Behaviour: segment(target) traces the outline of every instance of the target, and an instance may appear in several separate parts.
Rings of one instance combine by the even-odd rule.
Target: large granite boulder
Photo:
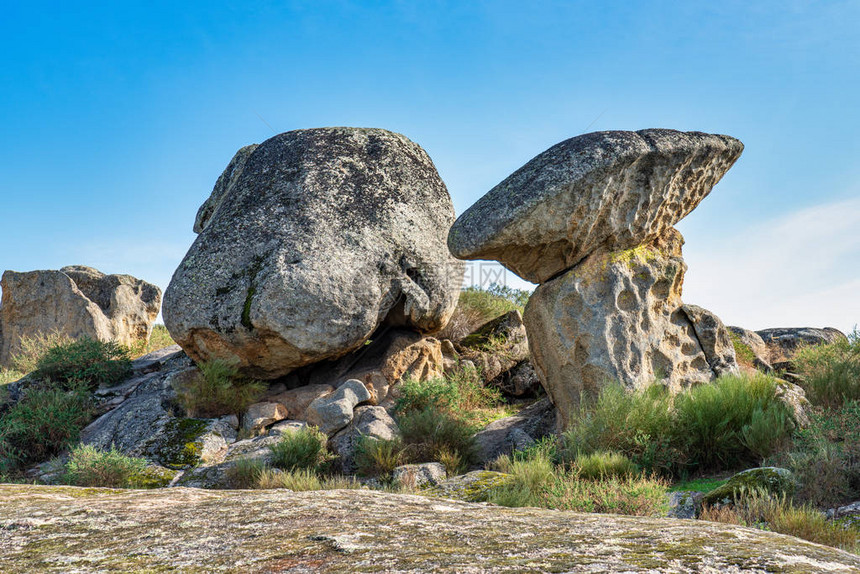
[[[21,339],[55,332],[72,338],[87,337],[104,341],[114,341],[126,345],[148,341],[161,304],[161,290],[156,286],[128,275],[106,275],[93,268],[82,266],[69,266],[58,270],[43,270],[27,272],[5,271],[2,277],[2,301],[0,305],[0,365],[6,365],[14,355],[21,351]]]
[[[821,328],[802,327],[798,328],[773,328],[756,331],[756,333],[761,339],[766,349],[766,359],[769,364],[776,366],[781,363],[790,363],[801,348],[833,343],[846,339],[846,335],[837,329],[829,327]]]
[[[403,136],[380,129],[322,128],[289,132],[274,137],[255,147],[240,150],[216,185],[211,198],[202,206],[194,227],[200,234],[176,271],[165,294],[164,320],[172,336],[194,360],[220,358],[238,361],[244,373],[261,378],[278,378],[301,366],[341,356],[363,345],[381,324],[409,327],[421,332],[433,332],[444,326],[455,309],[463,268],[447,251],[445,236],[454,218],[450,197],[429,157],[420,147]]]
[[[525,312],[532,362],[547,392],[559,410],[563,423],[575,412],[583,392],[594,394],[608,382],[618,381],[630,388],[643,388],[658,380],[675,392],[692,384],[710,381],[727,369],[736,368],[732,346],[720,347],[720,357],[708,357],[713,345],[704,347],[682,304],[681,292],[686,265],[681,256],[682,237],[671,227],[655,243],[624,252],[594,254],[563,275],[539,286],[529,300]],[[728,340],[727,332],[718,337]]]
[[[650,129],[636,132],[612,131],[591,133],[568,139],[543,152],[495,187],[459,217],[450,232],[448,243],[455,256],[465,259],[490,259],[498,261],[525,279],[539,284],[569,269],[596,251],[614,252],[626,250],[653,240],[693,210],[739,157],[743,149],[742,142],[728,136],[661,129]]]

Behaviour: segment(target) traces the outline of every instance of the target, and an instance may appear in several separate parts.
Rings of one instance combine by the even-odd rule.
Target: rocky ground
[[[96,572],[119,571],[152,572],[438,572],[531,571],[554,572],[768,572],[799,573],[860,571],[860,557],[786,536],[741,527],[690,521],[572,513],[528,508],[510,509],[427,497],[356,490],[304,492],[276,491],[210,491],[182,488],[146,491],[44,486],[0,485],[0,572]]]

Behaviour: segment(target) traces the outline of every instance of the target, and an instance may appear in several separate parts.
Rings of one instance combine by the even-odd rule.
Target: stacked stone
[[[587,134],[566,140],[543,152],[490,191],[457,219],[448,236],[449,250],[460,259],[494,259],[526,280],[540,284],[529,301],[524,315],[532,361],[545,388],[565,421],[574,413],[583,392],[594,392],[611,381],[619,381],[629,388],[643,387],[658,380],[674,391],[737,370],[734,352],[727,330],[716,316],[702,308],[682,304],[681,293],[686,266],[682,257],[683,236],[672,226],[695,208],[740,156],[744,145],[729,136],[659,129],[634,132],[614,131]]]

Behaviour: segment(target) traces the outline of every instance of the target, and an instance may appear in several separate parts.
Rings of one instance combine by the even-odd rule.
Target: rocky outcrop
[[[362,346],[380,325],[403,326],[422,332],[433,332],[444,326],[455,309],[463,266],[449,255],[444,238],[454,218],[451,200],[429,157],[420,147],[403,136],[379,129],[324,128],[281,133],[252,149],[243,148],[232,161],[198,215],[195,227],[200,233],[174,275],[165,295],[164,320],[172,336],[194,360],[218,358],[237,360],[246,375],[268,379],[278,378],[301,366],[342,356]]]
[[[561,276],[539,286],[530,298],[525,314],[534,366],[545,388],[565,421],[575,412],[582,393],[595,393],[609,381],[619,381],[631,388],[643,388],[658,380],[676,392],[692,384],[706,382],[731,369],[734,359],[732,344],[717,347],[720,360],[720,370],[713,368],[692,322],[683,308],[681,293],[686,265],[681,256],[682,239],[677,231],[671,229],[659,242],[622,253],[596,254]],[[707,350],[714,354],[714,342]]]
[[[474,436],[474,462],[476,467],[484,467],[502,455],[508,455],[515,451],[525,449],[544,437],[557,431],[557,417],[555,409],[548,399],[544,398],[527,407],[515,415],[499,419],[488,424]]]
[[[540,283],[527,304],[524,317],[533,367],[565,422],[574,413],[583,393],[594,393],[611,381],[619,381],[629,388],[645,387],[657,380],[674,390],[738,371],[731,339],[718,317],[699,307],[682,305],[681,293],[686,266],[681,253],[683,239],[673,225],[694,209],[739,157],[744,145],[729,136],[667,130],[645,130],[637,132],[600,132],[572,138],[545,151],[486,194],[454,223],[447,239],[454,255],[468,259],[495,259],[527,280]]]
[[[494,188],[460,216],[450,231],[448,243],[455,256],[465,259],[490,259],[498,261],[528,281],[542,283],[571,268],[593,253],[623,251],[654,240],[694,209],[739,157],[743,149],[741,142],[728,136],[660,129],[651,129],[635,132],[613,131],[590,133],[566,140],[540,154]]]
[[[837,341],[846,339],[845,334],[834,328],[817,328],[803,327],[801,328],[774,328],[756,331],[764,344],[766,351],[765,361],[775,366],[781,363],[790,363],[799,349],[805,347],[833,343]]]
[[[2,301],[0,305],[0,365],[7,365],[12,357],[21,351],[21,339],[54,333],[74,338],[87,337],[104,341],[114,341],[129,346],[141,342],[147,343],[160,308],[161,293],[158,287],[128,275],[106,275],[92,268],[83,266],[70,266],[57,270],[23,272],[5,271],[2,277]]]
[[[788,574],[846,573],[860,571],[860,558],[852,554],[783,535],[724,524],[608,515],[594,515],[529,508],[504,508],[422,497],[357,490],[302,492],[284,491],[203,491],[189,488],[146,491],[4,485],[0,487],[0,571],[13,572],[77,571],[82,573],[103,571],[310,572],[512,572],[533,571],[693,573],[702,572],[782,572]]]
[[[798,485],[793,473],[787,469],[775,467],[759,467],[745,470],[730,477],[727,482],[706,494],[703,499],[703,504],[715,506],[731,504],[737,501],[740,497],[747,496],[755,492],[766,492],[778,496],[789,497],[793,495]]]

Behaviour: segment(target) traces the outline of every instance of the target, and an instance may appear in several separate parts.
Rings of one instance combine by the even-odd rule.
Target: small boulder
[[[370,400],[372,396],[363,383],[355,379],[351,379],[342,384],[339,388],[330,395],[316,399],[307,407],[307,422],[318,427],[321,432],[330,436],[348,425],[352,420],[355,407]]]
[[[354,409],[354,416],[351,424],[333,436],[328,443],[330,450],[339,457],[337,463],[344,474],[352,474],[356,472],[355,457],[355,450],[358,443],[363,437],[378,440],[392,440],[399,436],[399,429],[395,421],[383,407],[375,406],[361,406]]]
[[[713,313],[697,305],[684,304],[682,308],[693,327],[697,339],[713,372],[716,376],[731,375],[738,375],[740,371],[737,364],[734,348],[729,332],[718,317]]]
[[[486,502],[493,490],[507,484],[511,479],[511,475],[487,470],[477,470],[468,473],[450,478],[427,490],[427,494],[470,502]]]
[[[791,496],[798,487],[796,479],[790,470],[776,467],[761,467],[746,470],[734,475],[725,483],[705,495],[702,503],[709,506],[716,506],[732,504],[740,497],[754,491],[762,491],[773,494]]]
[[[281,404],[274,402],[259,402],[249,406],[243,417],[243,429],[248,432],[255,434],[272,424],[279,421],[286,419],[288,415],[288,410]]]
[[[524,409],[516,415],[499,419],[488,424],[474,436],[475,452],[475,465],[480,467],[490,463],[501,455],[510,454],[515,451],[527,448],[542,438],[554,432],[556,425],[556,410],[548,399],[544,398]]]
[[[763,339],[755,332],[741,327],[731,326],[727,327],[735,349],[736,360],[740,366],[748,369],[757,369],[769,373],[773,371],[772,367],[769,363],[769,353]]]
[[[667,514],[667,518],[690,519],[696,519],[701,510],[704,494],[696,491],[676,491],[669,493],[669,508]]]
[[[617,131],[595,132],[568,139],[543,152],[491,190],[460,216],[450,230],[448,244],[453,254],[460,259],[489,259],[498,261],[524,279],[540,284],[574,266],[592,253],[623,251],[652,241],[692,211],[737,160],[743,149],[741,142],[729,136],[661,129],[650,129],[636,132]]]
[[[429,463],[400,465],[392,470],[392,481],[396,484],[410,488],[424,488],[430,486],[437,486],[445,480],[447,475],[445,468],[441,463],[435,462]]]

